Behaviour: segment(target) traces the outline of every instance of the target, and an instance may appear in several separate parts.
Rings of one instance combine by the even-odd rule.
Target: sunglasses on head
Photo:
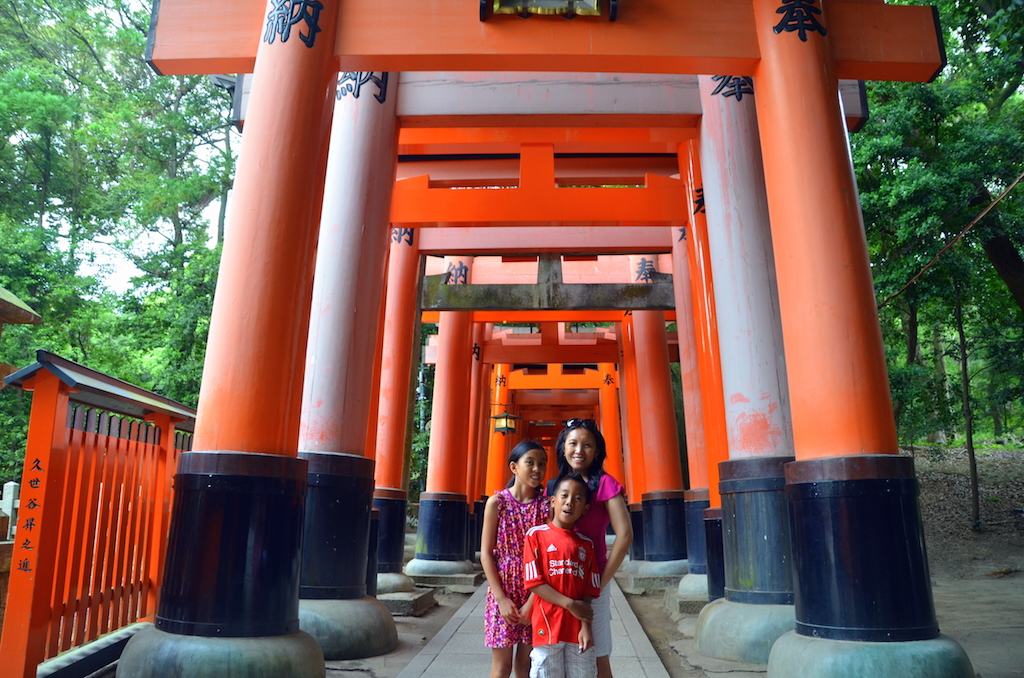
[[[596,422],[592,419],[581,419],[573,418],[566,421],[566,428],[569,429],[580,428],[580,427],[592,430],[597,430]]]

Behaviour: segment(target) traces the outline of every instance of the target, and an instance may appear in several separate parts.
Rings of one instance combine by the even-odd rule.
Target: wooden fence
[[[191,436],[175,429],[175,423],[187,422],[191,411],[180,405],[40,351],[40,362],[6,379],[34,391],[6,613],[0,643],[0,661],[5,677],[34,678],[39,662],[155,614],[171,507],[172,480],[178,454],[189,448]]]

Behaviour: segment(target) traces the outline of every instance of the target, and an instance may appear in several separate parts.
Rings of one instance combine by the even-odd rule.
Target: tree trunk
[[[971,508],[972,530],[979,531],[981,528],[977,468],[975,452],[973,442],[973,417],[970,399],[967,347],[963,323],[963,314],[962,303],[958,301],[955,308],[955,314],[958,336],[960,369],[962,386],[961,388],[962,406],[965,424],[966,449],[969,463],[971,494]]]
[[[906,336],[906,364],[920,364],[920,357],[918,325],[918,314],[916,304],[908,304],[907,314],[904,317],[904,329]]]
[[[1007,287],[1019,308],[1024,312],[1024,261],[1014,244],[1006,234],[1000,234],[984,242],[983,246],[987,257],[1001,279]]]

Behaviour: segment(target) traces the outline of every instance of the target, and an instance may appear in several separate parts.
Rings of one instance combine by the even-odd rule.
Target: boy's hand
[[[505,621],[510,624],[516,624],[521,623],[520,613],[510,598],[504,597],[498,600],[500,614]]]
[[[566,609],[575,617],[581,621],[588,623],[592,621],[593,615],[593,611],[589,603],[579,600],[574,600],[566,606]]]
[[[582,653],[595,646],[591,629],[589,622],[582,624],[581,629],[578,635],[578,644],[579,652]]]
[[[529,624],[532,615],[532,610],[534,603],[534,596],[531,594],[524,605],[519,610],[519,614],[522,624]]]

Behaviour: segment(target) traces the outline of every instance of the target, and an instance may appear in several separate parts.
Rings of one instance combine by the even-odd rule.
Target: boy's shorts
[[[596,655],[594,647],[581,654],[576,643],[560,642],[555,644],[534,646],[530,654],[531,663],[530,678],[595,678],[597,674]]]

